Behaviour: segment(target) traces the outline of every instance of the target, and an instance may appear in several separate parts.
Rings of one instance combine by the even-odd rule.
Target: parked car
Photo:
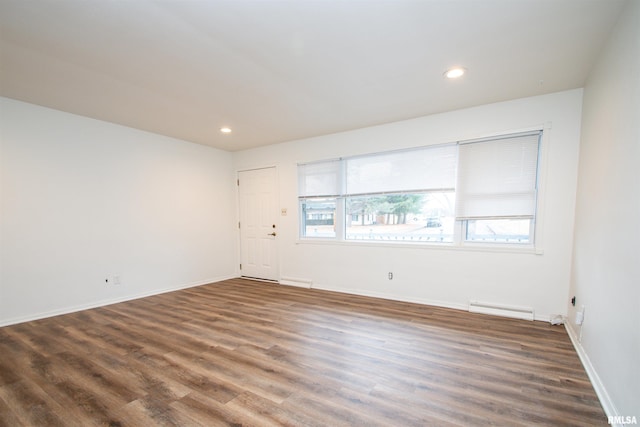
[[[438,218],[428,218],[426,223],[426,227],[429,228],[441,227],[442,225],[442,223],[440,219]]]

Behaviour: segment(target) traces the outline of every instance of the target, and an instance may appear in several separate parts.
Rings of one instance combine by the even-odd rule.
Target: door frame
[[[279,169],[277,164],[266,165],[237,169],[235,173],[235,181],[236,211],[236,218],[235,225],[237,228],[237,258],[236,269],[238,277],[247,277],[243,275],[240,266],[242,262],[242,244],[240,223],[241,217],[240,188],[239,185],[240,173],[266,169],[274,169],[274,198],[276,202],[274,214],[274,219],[279,235],[280,225],[280,221],[278,209],[280,202]],[[275,280],[248,277],[248,279],[268,282],[273,283],[280,283],[281,273],[280,239],[275,239],[276,262],[277,272]]]

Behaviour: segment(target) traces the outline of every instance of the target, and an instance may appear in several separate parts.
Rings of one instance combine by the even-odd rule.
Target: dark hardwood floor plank
[[[275,427],[279,425],[260,412],[254,412],[242,406],[236,405],[230,402],[224,405],[200,393],[194,392],[185,397],[179,401],[172,404],[173,407],[178,408],[184,413],[193,416],[197,419],[202,421],[204,425],[245,426],[254,426]]]
[[[18,425],[64,426],[63,419],[58,414],[64,411],[55,401],[46,396],[40,387],[25,380],[22,380],[0,388],[0,400],[4,401],[12,414],[19,421]]]
[[[1,389],[5,386],[0,386],[0,427],[9,427],[18,426],[22,423],[10,408],[8,403],[3,400],[2,395],[9,394]]]
[[[0,328],[0,425],[21,426],[278,426],[436,426],[531,425],[593,426],[606,425],[606,417],[564,328],[542,323],[495,317],[436,307],[264,283],[242,279],[234,279],[66,315]]]

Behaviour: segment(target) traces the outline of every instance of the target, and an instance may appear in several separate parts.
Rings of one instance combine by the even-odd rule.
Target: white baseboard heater
[[[500,304],[472,300],[469,303],[469,312],[487,314],[534,321],[534,311],[532,307],[511,306]]]
[[[312,286],[312,281],[310,280],[295,278],[281,278],[279,282],[280,284],[285,285],[305,288],[310,289]]]

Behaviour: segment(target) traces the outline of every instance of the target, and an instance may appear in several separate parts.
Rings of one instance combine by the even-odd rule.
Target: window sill
[[[468,251],[477,252],[511,253],[522,254],[543,255],[545,251],[541,248],[537,248],[532,245],[519,244],[489,243],[484,243],[466,242],[462,244],[451,243],[399,242],[348,241],[318,238],[304,238],[296,240],[295,245],[315,245],[367,247],[377,248],[381,247],[392,248],[435,250]]]

